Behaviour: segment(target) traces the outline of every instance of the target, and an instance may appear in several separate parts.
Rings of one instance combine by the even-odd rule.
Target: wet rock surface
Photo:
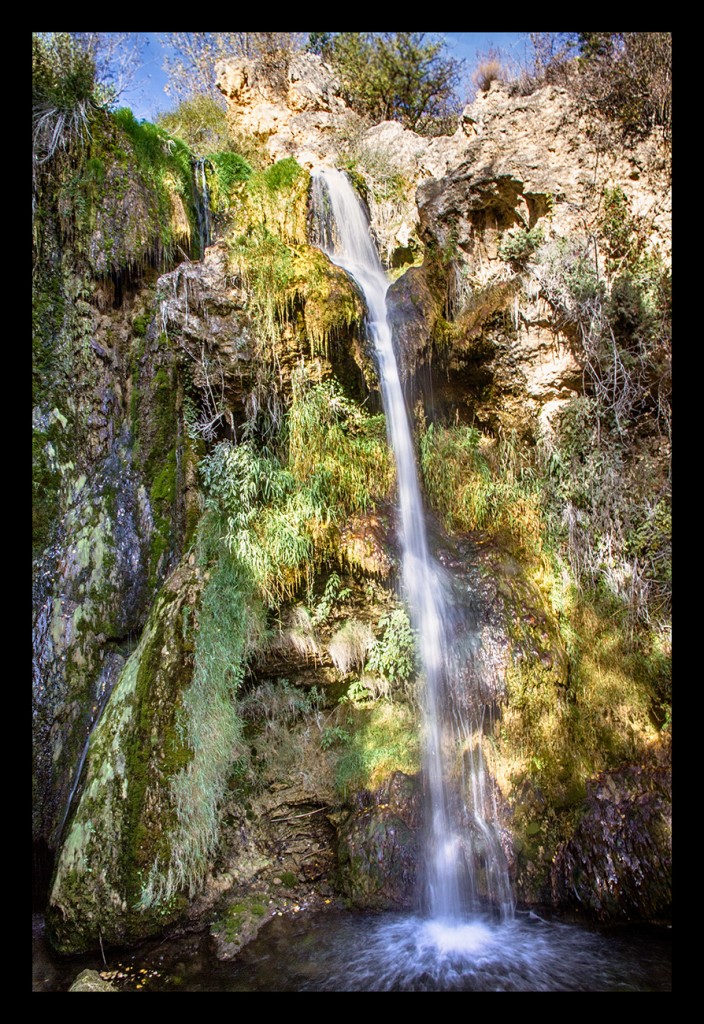
[[[600,775],[588,783],[583,815],[571,839],[559,848],[554,860],[551,875],[553,898],[558,903],[599,921],[661,921],[670,919],[672,907],[672,844],[671,771],[666,767],[634,766]]]
[[[74,992],[85,991],[92,991],[114,992],[119,990],[108,981],[104,980],[97,971],[87,969],[80,973],[69,990]]]
[[[338,826],[337,879],[341,892],[356,906],[371,909],[387,909],[413,906],[417,898],[418,869],[421,843],[421,797],[419,779],[396,771],[383,785],[373,792],[363,791],[357,795],[354,809],[343,812]]]

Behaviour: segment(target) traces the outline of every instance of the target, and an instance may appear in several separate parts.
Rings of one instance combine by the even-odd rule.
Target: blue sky
[[[176,104],[163,90],[167,79],[162,67],[164,51],[160,41],[161,33],[142,33],[146,40],[144,51],[144,65],[133,87],[123,95],[121,103],[131,107],[137,119],[154,120],[158,113],[169,110]],[[429,33],[442,37],[447,44],[449,55],[466,59],[469,70],[478,53],[484,53],[493,46],[518,59],[523,58],[528,33],[493,32],[495,33]],[[470,89],[468,80],[464,89]]]

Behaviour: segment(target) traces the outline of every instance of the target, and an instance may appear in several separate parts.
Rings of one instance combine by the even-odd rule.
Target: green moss
[[[216,214],[229,212],[238,186],[248,181],[253,172],[252,167],[241,155],[232,152],[209,153],[206,164],[206,179],[208,184],[211,209]]]
[[[403,704],[382,700],[370,707],[351,707],[345,722],[345,729],[350,735],[348,743],[341,749],[336,771],[336,787],[343,796],[358,789],[374,789],[395,770],[411,775],[420,770],[419,731],[417,719],[409,707]]]
[[[290,309],[301,307],[302,326],[310,346],[311,354],[329,354],[331,344],[345,337],[353,325],[361,325],[364,315],[364,308],[359,295],[347,275],[329,261],[319,249],[302,244],[293,250],[290,272],[284,294]]]
[[[32,392],[33,404],[37,406],[51,401],[52,384],[60,365],[60,355],[57,338],[63,328],[66,311],[66,299],[61,274],[57,271],[42,272],[38,281],[34,285],[32,307]]]
[[[212,924],[212,931],[223,938],[227,942],[232,944],[248,940],[256,930],[261,919],[267,915],[266,896],[260,894],[250,896],[228,907],[226,911]]]
[[[145,337],[151,316],[147,313],[133,317],[132,328],[136,337]]]
[[[66,952],[97,946],[97,930],[107,942],[133,941],[156,930],[180,914],[186,902],[181,892],[173,891],[147,906],[140,902],[155,864],[167,872],[171,863],[172,837],[177,825],[169,781],[189,765],[194,754],[176,723],[184,694],[192,677],[193,661],[183,629],[183,608],[195,581],[182,576],[160,592],[139,646],[125,667],[93,736],[88,754],[84,790],[59,861],[52,897],[52,921],[58,947]]]
[[[431,423],[420,437],[420,464],[425,488],[432,506],[449,532],[484,530],[495,534],[500,533],[524,554],[536,557],[542,552],[541,492],[537,481],[525,459],[511,441],[496,442],[474,427],[463,425],[448,427]]]
[[[34,430],[32,437],[32,555],[35,560],[49,544],[60,514],[59,491],[62,477],[56,466],[56,454],[51,439],[55,432]]]

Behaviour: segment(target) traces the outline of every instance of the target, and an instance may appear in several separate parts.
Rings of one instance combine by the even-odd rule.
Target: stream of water
[[[423,676],[424,732],[424,778],[427,801],[425,852],[425,905],[433,920],[462,926],[467,914],[479,911],[479,900],[488,901],[501,920],[513,915],[513,902],[506,861],[491,814],[492,804],[481,754],[480,729],[482,710],[479,704],[472,708],[457,690],[466,685],[466,677],[453,662],[453,637],[448,628],[453,616],[442,571],[429,552],[424,509],[418,479],[413,439],[386,309],[387,282],[373,242],[365,212],[347,177],[340,171],[325,168],[314,175],[313,196],[317,241],[333,262],[345,269],[361,289],[367,305],[369,337],[376,355],[389,440],[394,453],[397,473],[404,588],[412,622],[418,634]],[[457,750],[467,751],[466,774],[457,769]]]

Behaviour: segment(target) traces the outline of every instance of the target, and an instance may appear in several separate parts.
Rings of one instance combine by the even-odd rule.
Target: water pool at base
[[[143,991],[287,992],[350,991],[432,992],[537,991],[671,991],[671,933],[663,929],[620,930],[606,934],[570,924],[545,920],[527,912],[499,925],[479,915],[453,926],[407,914],[370,914],[331,910],[272,919],[234,961],[217,961],[211,938],[206,933],[108,956],[107,968],[96,958],[57,962],[49,989],[38,978],[34,990],[66,990],[78,973],[88,965],[97,970],[114,970],[117,964],[133,966],[125,973],[134,978],[143,970],[147,976]],[[126,977],[124,987],[134,991],[134,982]]]

